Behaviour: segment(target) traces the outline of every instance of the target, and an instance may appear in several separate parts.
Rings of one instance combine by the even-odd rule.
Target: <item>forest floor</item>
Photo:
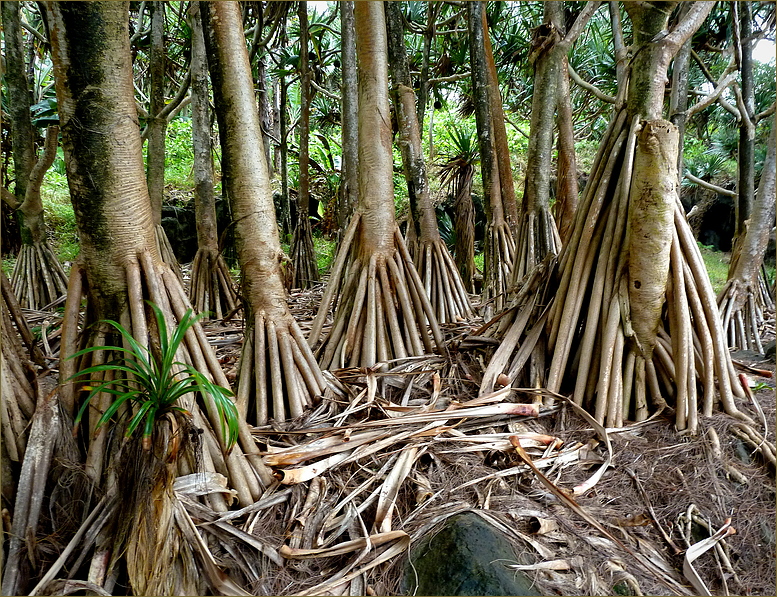
[[[551,408],[539,407],[536,392],[506,388],[478,400],[478,383],[486,354],[466,347],[462,340],[483,322],[443,325],[452,358],[417,357],[371,369],[342,369],[327,373],[332,389],[314,410],[293,421],[253,429],[255,438],[282,482],[270,488],[261,501],[273,507],[249,508],[229,522],[283,556],[283,567],[246,547],[210,541],[215,559],[232,575],[239,569],[252,594],[402,594],[407,552],[452,515],[473,510],[502,530],[514,546],[517,566],[530,576],[539,595],[578,595],[701,594],[690,581],[693,571],[713,595],[775,595],[775,470],[738,431],[736,421],[722,413],[700,418],[699,433],[693,437],[676,432],[669,416],[659,415],[617,430],[592,426],[567,402]],[[738,369],[748,375],[763,417],[749,403],[737,406],[768,425],[757,430],[769,441],[775,442],[775,365],[755,353],[733,353]],[[242,321],[206,323],[205,330],[231,382],[234,378],[242,341]],[[292,313],[307,332],[320,299],[322,285],[312,290],[291,293]],[[688,567],[688,549],[730,523],[729,532]],[[509,415],[514,403],[534,404],[540,416]],[[30,312],[31,325],[56,325],[49,314]],[[518,455],[514,443],[522,445],[533,468]],[[213,521],[198,521],[202,533]]]

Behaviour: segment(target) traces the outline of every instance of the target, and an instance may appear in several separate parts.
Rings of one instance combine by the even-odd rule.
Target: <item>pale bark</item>
[[[149,118],[147,128],[148,145],[147,152],[147,182],[152,205],[152,211],[155,225],[161,225],[162,204],[164,199],[165,140],[167,125],[167,119],[161,113],[165,106],[165,66],[166,54],[164,42],[165,18],[165,2],[155,1],[151,3],[151,24],[149,66],[150,76],[150,92]]]
[[[345,230],[356,206],[358,186],[358,92],[356,56],[353,16],[353,0],[340,1],[341,13],[341,68],[342,76],[341,99],[342,155],[340,196],[337,218],[341,233]]]

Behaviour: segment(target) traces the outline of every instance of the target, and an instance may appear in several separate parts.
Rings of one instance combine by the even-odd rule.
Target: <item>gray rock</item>
[[[498,595],[519,595],[532,596],[539,595],[532,586],[532,580],[522,572],[506,568],[507,564],[519,562],[511,545],[503,534],[474,513],[467,512],[450,518],[441,530],[431,533],[420,542],[419,546],[411,550],[410,560],[405,566],[403,589],[405,593],[425,596],[440,595],[470,595],[475,596]]]
[[[764,350],[765,357],[770,360],[774,361],[776,354],[776,344],[774,339],[763,346]]]

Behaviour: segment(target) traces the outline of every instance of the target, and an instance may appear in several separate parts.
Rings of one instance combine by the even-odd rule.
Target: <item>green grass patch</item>
[[[484,271],[484,253],[479,253],[474,256],[474,258],[475,264],[478,270],[482,272]]]
[[[319,275],[323,276],[327,274],[336,255],[336,242],[328,240],[322,237],[314,235],[313,240]]]
[[[698,243],[714,292],[718,294],[725,284],[727,280],[730,254],[714,250],[711,247]]]

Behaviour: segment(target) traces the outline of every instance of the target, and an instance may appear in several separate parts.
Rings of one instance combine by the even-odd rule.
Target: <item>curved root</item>
[[[436,349],[443,353],[445,349],[442,335],[429,299],[397,226],[394,231],[394,250],[372,252],[366,257],[353,242],[360,218],[357,214],[346,232],[308,340],[311,345],[315,346],[336,291],[340,285],[343,274],[347,271],[340,300],[334,315],[332,326],[317,350],[320,366],[324,369],[352,366],[373,366],[376,362],[430,353]]]
[[[426,241],[418,240],[410,244],[408,248],[410,253],[413,257],[418,272],[423,282],[426,293],[439,323],[457,322],[473,317],[473,311],[459,271],[444,242],[439,239],[435,241]]]
[[[189,298],[195,311],[199,313],[207,313],[218,319],[223,319],[225,315],[235,311],[238,302],[237,295],[232,282],[231,274],[221,254],[211,250],[199,248],[193,261],[189,294]]]
[[[728,281],[718,296],[718,308],[722,320],[723,330],[729,347],[756,351],[760,353],[764,352],[761,340],[762,327],[768,318],[767,314],[775,308],[760,276],[755,286],[735,278]]]
[[[67,277],[61,264],[46,241],[22,245],[11,278],[11,285],[21,307],[36,310],[41,310],[49,308],[50,304],[61,298],[67,291]]]
[[[483,293],[484,314],[487,320],[495,313],[499,313],[507,306],[507,296],[510,286],[510,273],[512,268],[515,252],[515,241],[509,227],[504,221],[488,227],[486,234],[484,252],[485,256],[484,260]]]

